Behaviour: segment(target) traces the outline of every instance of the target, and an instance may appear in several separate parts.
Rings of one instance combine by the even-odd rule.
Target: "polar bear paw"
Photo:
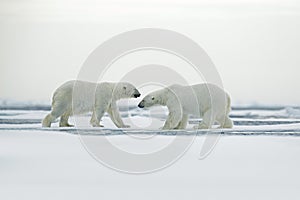
[[[105,127],[103,125],[99,124],[92,124],[93,127]]]
[[[209,129],[209,128],[205,123],[201,123],[198,125],[196,125],[192,128],[197,129]]]
[[[123,125],[118,128],[130,128],[130,125]]]
[[[75,126],[70,124],[66,123],[68,124],[59,124],[59,127],[73,127]]]

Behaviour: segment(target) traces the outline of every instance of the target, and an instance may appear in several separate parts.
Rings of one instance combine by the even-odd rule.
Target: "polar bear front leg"
[[[98,120],[97,117],[97,112],[94,108],[93,114],[92,112],[92,117],[90,121],[90,124],[94,127],[103,127],[103,125],[100,125],[100,120]],[[99,119],[101,119],[103,115],[104,115],[104,111],[102,115],[102,116],[100,116],[101,118]]]
[[[188,115],[186,114],[184,114],[181,120],[178,125],[175,129],[185,129],[187,125],[188,119]]]
[[[107,112],[115,125],[119,128],[127,128],[131,127],[129,125],[125,125],[123,122],[119,112],[118,108],[116,104],[116,102],[112,102],[110,106],[108,108]]]
[[[175,129],[178,125],[180,121],[182,118],[181,113],[179,112],[169,112],[169,114],[165,123],[162,129],[164,130]]]

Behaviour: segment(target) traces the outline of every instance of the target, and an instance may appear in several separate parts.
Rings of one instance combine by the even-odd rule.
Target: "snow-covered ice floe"
[[[17,107],[10,105],[0,111],[0,199],[28,199],[32,200],[47,199],[70,199],[74,200],[89,199],[170,199],[174,200],[181,199],[270,199],[274,200],[289,199],[296,199],[300,196],[299,190],[300,136],[300,109],[295,107],[234,107],[231,113],[235,126],[231,129],[193,130],[191,127],[202,119],[190,118],[188,130],[160,130],[166,117],[166,110],[159,108],[152,110],[143,110],[132,106],[128,109],[121,107],[121,113],[126,124],[132,124],[130,129],[117,129],[106,114],[102,122],[105,128],[94,128],[89,125],[90,114],[70,118],[70,123],[76,124],[76,128],[58,128],[58,121],[50,128],[41,128],[41,119],[49,112],[50,107],[46,105],[41,109],[33,105],[28,106],[22,104]],[[192,136],[197,136],[190,147],[180,159],[165,170],[139,176],[130,176],[126,174],[120,173],[103,166],[89,155],[78,138],[78,134],[82,134],[86,140],[91,139],[97,141],[103,151],[107,150],[107,145],[103,145],[102,141],[106,139],[119,148],[129,152],[140,153],[148,153],[164,147],[177,138],[190,140]],[[200,150],[207,137],[202,137],[207,134],[219,134],[226,136],[221,138],[210,155],[203,160],[199,160]],[[139,137],[129,137],[136,134],[143,134]],[[141,140],[141,138],[151,138],[151,140]]]
[[[120,112],[124,122],[132,126],[128,129],[120,129],[116,128],[108,116],[109,115],[105,115],[102,120],[103,128],[94,128],[89,125],[90,114],[72,117],[69,122],[77,125],[72,128],[59,128],[57,122],[50,128],[41,128],[41,121],[45,115],[49,112],[50,107],[46,105],[34,105],[29,103],[23,104],[15,104],[0,105],[0,130],[19,130],[64,132],[73,134],[92,135],[111,135],[134,134],[178,135],[202,135],[207,134],[240,135],[279,135],[300,136],[300,107],[286,107],[282,106],[272,107],[264,106],[233,107],[232,111],[230,115],[234,122],[234,128],[230,129],[195,130],[191,127],[202,120],[200,119],[191,117],[189,121],[189,125],[186,130],[161,130],[160,127],[162,127],[167,115],[167,108],[155,107],[150,110],[140,109],[132,105],[128,107],[120,107]]]

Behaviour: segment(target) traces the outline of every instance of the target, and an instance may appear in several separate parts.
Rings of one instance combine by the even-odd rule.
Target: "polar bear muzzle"
[[[141,96],[141,95],[137,89],[134,89],[133,96],[135,98],[137,98]]]
[[[144,100],[142,100],[138,105],[139,108],[144,108]]]

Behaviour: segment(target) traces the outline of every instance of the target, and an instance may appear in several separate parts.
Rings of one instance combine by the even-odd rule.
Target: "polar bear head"
[[[166,105],[166,103],[168,96],[168,90],[166,89],[162,89],[151,93],[144,97],[143,99],[138,105],[139,108],[149,107],[157,105]]]
[[[114,95],[117,99],[126,98],[136,98],[140,97],[141,94],[140,93],[132,84],[125,82],[120,82],[116,84],[113,90]]]

